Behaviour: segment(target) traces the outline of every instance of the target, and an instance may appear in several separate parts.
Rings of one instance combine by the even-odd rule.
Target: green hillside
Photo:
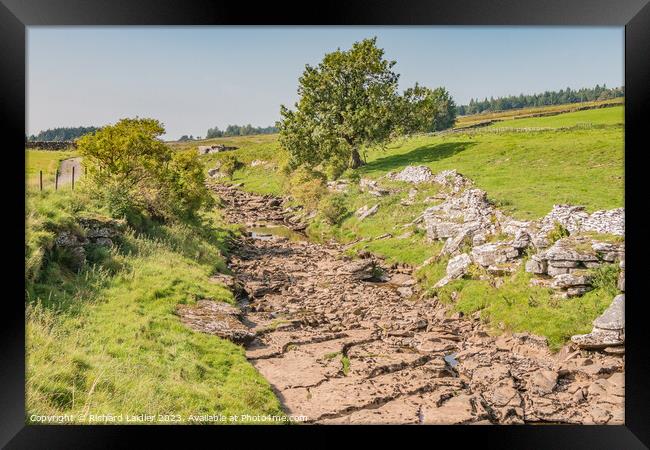
[[[409,165],[426,165],[434,172],[454,168],[475,182],[504,211],[520,219],[538,219],[547,214],[555,204],[566,203],[583,205],[590,211],[620,207],[624,205],[624,131],[621,106],[533,118],[508,120],[486,128],[436,135],[423,135],[400,139],[381,149],[367,149],[366,165],[345,176],[379,179],[391,171],[398,171]],[[433,290],[432,286],[444,275],[447,259],[442,259],[421,269],[418,274],[423,287],[448,302],[452,291],[458,292],[453,308],[467,314],[479,311],[495,331],[527,331],[547,336],[552,347],[559,348],[571,335],[590,331],[592,321],[608,306],[615,293],[615,270],[607,268],[601,276],[604,286],[570,301],[559,303],[547,289],[530,287],[530,275],[521,270],[497,289],[485,281],[461,279],[451,283],[441,290]],[[366,240],[351,246],[350,253],[368,249],[392,261],[418,265],[439,252],[442,244],[428,242],[422,231],[404,226],[417,217],[427,206],[424,199],[438,191],[435,186],[419,186],[412,205],[401,204],[412,185],[390,182],[384,178],[379,181],[383,186],[397,188],[397,193],[378,198],[354,188],[344,197],[349,213],[337,226],[329,225],[319,213],[307,230],[312,239],[323,240],[334,238],[342,242]],[[280,169],[287,158],[279,147],[275,135],[255,138],[233,138],[213,141],[241,147],[235,151],[205,156],[206,168],[214,167],[219,159],[235,155],[247,165],[233,174],[232,183],[242,183],[241,189],[286,196],[289,192],[289,181]],[[380,204],[379,212],[361,222],[351,213],[362,205]],[[512,127],[511,123],[519,127],[543,129],[524,132],[501,127]],[[267,165],[249,166],[253,160],[267,161]],[[410,229],[413,233],[407,237],[399,236]],[[388,233],[390,237],[373,240]]]

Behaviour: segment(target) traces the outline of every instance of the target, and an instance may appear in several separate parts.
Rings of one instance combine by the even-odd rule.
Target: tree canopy
[[[282,120],[279,125],[281,145],[291,153],[291,165],[296,166],[303,164],[313,166],[326,162],[338,162],[354,168],[364,164],[360,154],[364,147],[384,144],[393,136],[406,133],[432,131],[452,126],[455,119],[455,104],[444,87],[433,90],[418,85],[405,91],[401,96],[398,91],[399,75],[392,70],[396,62],[384,59],[384,50],[376,46],[376,37],[355,43],[348,51],[337,50],[324,56],[323,60],[315,67],[308,65],[299,80],[298,93],[300,97],[293,111],[281,105]]]

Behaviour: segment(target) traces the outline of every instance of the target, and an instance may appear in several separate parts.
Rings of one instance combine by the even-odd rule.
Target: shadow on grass
[[[386,172],[410,165],[425,164],[442,160],[455,155],[476,144],[473,142],[466,141],[464,142],[458,142],[421,146],[407,153],[388,156],[370,162],[361,168],[361,172]]]

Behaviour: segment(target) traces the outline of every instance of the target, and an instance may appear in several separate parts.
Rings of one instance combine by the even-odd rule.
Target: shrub
[[[548,238],[551,244],[561,239],[570,235],[569,231],[559,222],[555,222],[554,227],[548,234]]]
[[[342,173],[341,177],[347,179],[348,179],[354,183],[358,183],[360,181],[361,177],[358,171],[354,169],[347,169]]]
[[[347,204],[345,196],[340,194],[325,196],[319,203],[319,210],[324,220],[331,225],[339,225],[348,213]]]
[[[168,167],[166,200],[171,200],[171,205],[174,210],[175,216],[186,218],[193,218],[196,212],[203,207],[210,207],[214,206],[214,199],[206,188],[205,183],[204,167],[202,162],[197,153],[192,150],[187,150],[174,153]]]
[[[220,172],[224,173],[231,179],[235,172],[245,166],[243,162],[239,161],[236,156],[232,154],[228,154],[223,158],[221,159],[221,163],[219,167]]]
[[[305,167],[300,167],[294,171],[289,180],[289,191],[294,200],[308,209],[315,209],[319,201],[326,192],[325,181],[325,176],[321,173]]]
[[[104,204],[112,216],[126,218],[129,223],[138,227],[150,218],[165,221],[176,218],[183,219],[194,216],[200,208],[211,204],[211,197],[204,184],[203,163],[193,151],[174,152],[158,138],[165,132],[162,124],[155,119],[131,119],[123,119],[113,125],[106,126],[92,135],[87,135],[78,140],[78,149],[84,160],[87,175],[84,182],[89,193]]]
[[[619,270],[618,264],[604,264],[596,268],[590,270],[590,274],[592,275],[592,284],[596,289],[600,289],[612,298],[619,293],[617,285]]]

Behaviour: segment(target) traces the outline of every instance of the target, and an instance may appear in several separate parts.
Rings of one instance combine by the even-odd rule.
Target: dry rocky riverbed
[[[370,254],[354,260],[345,256],[342,244],[313,244],[287,229],[301,230],[305,225],[277,198],[253,195],[221,184],[213,187],[222,199],[226,219],[254,231],[240,240],[228,263],[235,276],[216,275],[212,278],[229,286],[241,300],[239,309],[205,300],[178,310],[182,321],[192,328],[226,337],[246,346],[247,357],[272,386],[288,414],[306,417],[308,423],[471,424],[571,423],[584,424],[622,424],[624,420],[624,356],[576,349],[568,346],[555,355],[549,351],[545,339],[524,333],[491,337],[477,315],[463,318],[435,300],[420,295],[409,267],[389,266]]]

